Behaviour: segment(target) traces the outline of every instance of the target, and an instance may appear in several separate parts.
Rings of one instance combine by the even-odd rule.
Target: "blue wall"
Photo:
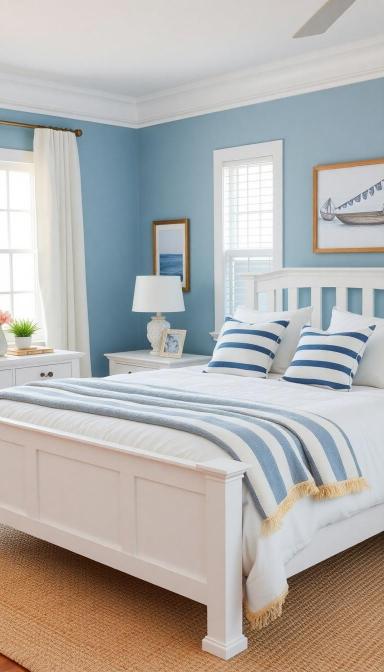
[[[138,131],[120,127],[11,111],[1,109],[0,118],[52,125],[83,128],[84,134],[78,141],[82,180],[87,284],[90,330],[92,365],[94,376],[107,374],[107,363],[102,353],[125,350],[136,346],[138,331],[138,319],[130,312],[137,257],[138,179]],[[0,147],[19,149],[32,149],[33,130],[0,126]]]
[[[186,349],[191,352],[211,352],[212,343],[208,333],[214,326],[213,259],[213,150],[233,146],[279,139],[284,139],[284,262],[286,266],[383,266],[383,254],[329,254],[313,255],[312,249],[312,165],[379,157],[384,155],[384,79],[371,81],[230,110],[145,128],[139,131],[140,183],[140,233],[141,273],[151,273],[151,220],[188,216],[191,221],[191,293],[185,295],[187,313],[170,315],[173,326],[188,329]]]
[[[213,260],[213,150],[222,148],[283,138],[284,142],[284,261],[286,266],[383,266],[384,255],[378,254],[318,255],[312,254],[312,166],[318,164],[384,156],[384,79],[357,84],[196,117],[136,130],[106,125],[5,110],[0,111],[0,118],[53,125],[83,128],[84,134],[78,141],[82,177],[87,279],[93,373],[101,376],[108,370],[102,353],[146,346],[145,325],[148,317],[130,313],[135,274],[152,272],[151,220],[188,216],[191,222],[191,292],[185,295],[186,313],[170,315],[173,326],[188,329],[186,348],[189,352],[212,352],[212,342],[208,334],[214,325]],[[0,126],[0,147],[31,149],[33,136],[30,130]]]

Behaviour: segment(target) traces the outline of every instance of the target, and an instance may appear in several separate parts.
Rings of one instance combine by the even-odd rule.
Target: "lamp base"
[[[153,349],[150,352],[151,355],[159,355],[160,353],[159,349],[160,347],[162,333],[164,329],[170,329],[170,323],[166,320],[164,315],[157,313],[157,315],[153,316],[147,326],[147,337]]]

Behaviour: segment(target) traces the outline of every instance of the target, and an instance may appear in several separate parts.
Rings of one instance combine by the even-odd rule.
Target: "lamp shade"
[[[135,312],[163,313],[174,312],[181,312],[185,310],[181,281],[179,276],[167,276],[154,275],[150,276],[137,276],[136,280],[132,310]]]

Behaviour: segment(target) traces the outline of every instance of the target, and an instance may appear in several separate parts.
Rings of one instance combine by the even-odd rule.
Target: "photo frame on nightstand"
[[[181,358],[182,354],[187,331],[186,330],[168,329],[164,329],[162,334],[160,346],[160,356],[165,357],[177,358]]]

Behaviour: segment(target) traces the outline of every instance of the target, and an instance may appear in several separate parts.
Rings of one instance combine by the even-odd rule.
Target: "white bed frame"
[[[208,634],[203,640],[202,649],[227,660],[247,648],[247,641],[242,632],[242,477],[248,466],[226,458],[200,464],[38,427],[0,418],[0,522],[175,592],[207,605]],[[282,307],[282,288],[288,288],[288,308],[297,307],[297,288],[311,287],[316,322],[321,323],[321,287],[336,287],[337,305],[347,307],[347,287],[358,287],[363,289],[363,312],[372,315],[374,311],[374,289],[384,289],[384,269],[331,269],[288,269],[264,275],[246,277],[248,306],[256,307],[260,293],[266,293],[268,310]],[[293,575],[384,530],[384,505],[380,505],[319,531],[310,545],[296,555],[287,565],[287,576]]]

